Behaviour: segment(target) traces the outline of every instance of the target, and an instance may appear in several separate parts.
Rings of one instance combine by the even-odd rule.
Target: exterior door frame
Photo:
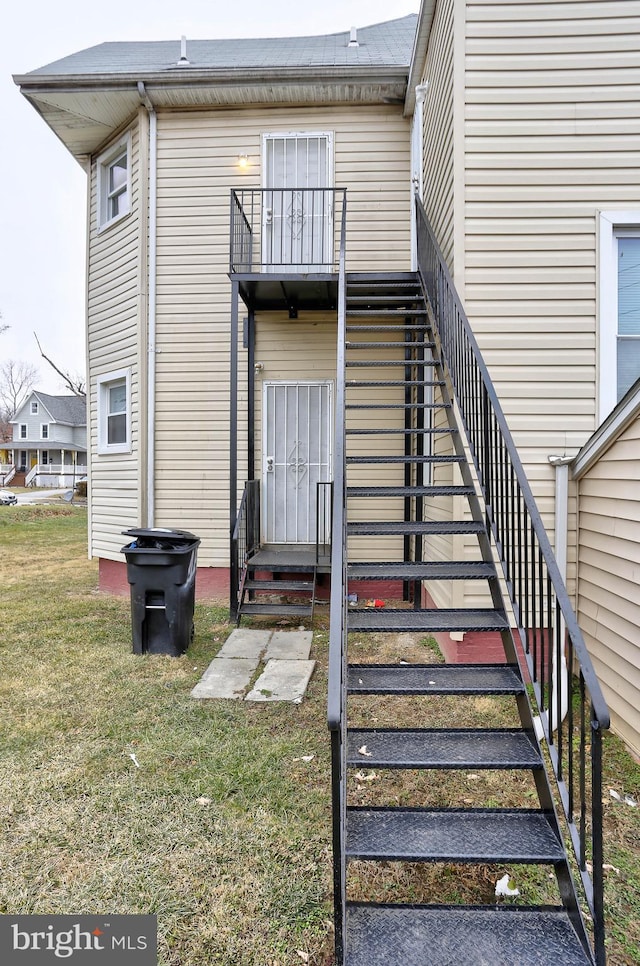
[[[278,540],[274,539],[276,526],[273,520],[275,512],[269,504],[269,478],[275,469],[272,462],[270,467],[271,455],[268,451],[268,433],[267,426],[271,413],[268,400],[269,390],[281,387],[299,388],[304,387],[327,387],[327,408],[324,414],[324,424],[327,443],[326,482],[331,482],[333,478],[334,434],[333,420],[334,412],[334,381],[329,379],[308,379],[302,380],[287,379],[283,380],[267,380],[263,381],[261,447],[262,451],[261,462],[261,489],[263,495],[261,501],[261,542],[268,544],[291,545],[299,544],[304,545],[315,543],[316,533],[315,527],[311,530],[310,520],[305,539],[294,539]],[[330,493],[327,487],[325,511],[325,533],[320,533],[320,541],[327,542],[329,537],[330,517]],[[312,502],[315,501],[315,491],[310,491]]]
[[[275,186],[269,184],[269,162],[268,141],[278,139],[299,139],[324,138],[326,142],[326,161],[327,183],[316,187],[334,189],[334,136],[332,131],[314,131],[276,131],[262,132],[262,184],[263,190],[267,191]],[[262,217],[262,237],[261,242],[263,254],[261,260],[267,271],[284,271],[286,266],[279,264],[270,265],[265,255],[269,248],[268,239],[268,208],[263,204]],[[323,228],[323,242],[322,247],[324,252],[332,252],[333,228],[334,215],[333,210],[333,198],[329,210],[330,216],[326,218]],[[296,189],[305,189],[307,185],[297,184],[290,187]],[[302,269],[292,263],[293,270],[298,270]],[[304,270],[309,271],[312,266],[306,266]]]

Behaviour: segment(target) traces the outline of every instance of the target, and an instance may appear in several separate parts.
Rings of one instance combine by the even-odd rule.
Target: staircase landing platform
[[[301,572],[312,570],[316,565],[318,573],[329,573],[331,565],[330,552],[320,552],[316,561],[316,551],[315,546],[299,545],[271,545],[260,548],[250,559],[249,564],[252,569],[268,571],[276,570],[280,571]]]

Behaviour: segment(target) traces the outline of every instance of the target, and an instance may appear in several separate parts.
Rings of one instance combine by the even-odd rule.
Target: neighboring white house
[[[11,423],[13,427],[13,439],[12,462],[20,479],[24,475],[26,485],[49,487],[61,487],[72,486],[77,479],[87,474],[86,401],[84,396],[69,395],[55,396],[37,391],[33,391],[17,412]]]

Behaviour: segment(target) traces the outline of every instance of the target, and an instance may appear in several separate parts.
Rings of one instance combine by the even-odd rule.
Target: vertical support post
[[[230,521],[230,612],[233,620],[237,613],[237,598],[239,574],[238,569],[237,549],[233,538],[237,516],[237,449],[238,441],[237,437],[238,421],[238,321],[239,285],[237,281],[232,280],[231,312],[230,353],[230,392],[229,407],[230,411],[229,434],[229,499]]]
[[[592,706],[590,710],[591,725],[592,790],[591,794],[592,812],[592,847],[594,907],[593,911],[595,956],[597,966],[605,966],[606,961],[604,915],[604,895],[602,825],[603,819],[602,796],[602,732]]]
[[[247,407],[248,422],[247,461],[247,479],[252,481],[255,477],[255,360],[255,310],[249,309],[247,324],[247,376],[248,398]]]

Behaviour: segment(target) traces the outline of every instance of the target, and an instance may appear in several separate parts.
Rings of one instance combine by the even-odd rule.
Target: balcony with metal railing
[[[345,203],[346,189],[324,188],[269,188],[231,190],[230,225],[230,277],[238,281],[240,294],[246,305],[251,309],[285,310],[295,319],[298,309],[336,309],[337,302],[340,215]]]

